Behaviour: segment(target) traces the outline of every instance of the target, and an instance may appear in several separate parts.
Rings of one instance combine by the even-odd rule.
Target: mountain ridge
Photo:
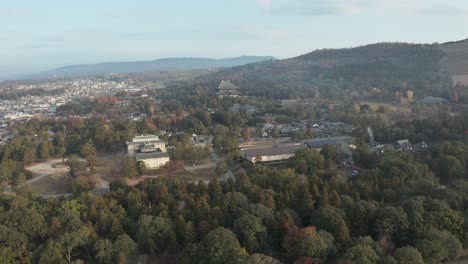
[[[456,85],[468,85],[468,39],[454,42],[426,44],[419,44],[399,42],[385,42],[365,45],[353,48],[335,49],[320,49],[295,57],[282,60],[263,62],[223,69],[213,73],[209,76],[202,76],[206,81],[215,80],[231,80],[239,86],[244,88],[246,95],[259,96],[270,96],[275,93],[279,97],[313,96],[319,94],[328,98],[385,98],[390,99],[407,90],[413,90],[419,98],[431,95],[449,97]],[[455,88],[462,92],[462,88]],[[378,95],[374,91],[381,91]]]
[[[276,58],[272,56],[244,56],[218,59],[192,57],[170,58],[163,58],[147,61],[132,61],[106,62],[91,64],[84,64],[68,65],[53,69],[48,71],[22,76],[23,79],[34,78],[51,78],[74,77],[115,73],[129,73],[153,71],[172,70],[185,70],[204,69],[230,67],[253,63],[261,61],[276,60]]]

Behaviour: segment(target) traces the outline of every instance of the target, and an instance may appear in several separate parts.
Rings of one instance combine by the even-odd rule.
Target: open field
[[[48,195],[63,194],[71,192],[71,188],[72,180],[67,174],[54,174],[50,175],[47,175],[33,182],[28,184],[32,190],[41,194]]]
[[[57,165],[62,164],[62,159],[54,159],[43,162],[34,164],[30,166],[29,166],[25,168],[33,173],[33,174],[40,175],[60,174],[67,173],[69,169],[68,166],[59,166]]]
[[[68,193],[70,192],[72,180],[68,175],[69,167],[64,165],[62,162],[62,159],[54,159],[43,162],[34,164],[30,166],[26,167],[26,169],[32,172],[34,176],[24,184],[27,185],[34,191],[46,195],[52,195]]]
[[[121,153],[98,153],[96,156],[96,173],[100,175],[101,179],[105,180],[109,182],[117,178],[118,178],[120,169],[121,163],[124,157]]]

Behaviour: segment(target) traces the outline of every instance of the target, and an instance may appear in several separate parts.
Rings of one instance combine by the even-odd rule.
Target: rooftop
[[[218,90],[238,90],[239,88],[228,80],[226,81],[222,80],[218,88]]]
[[[306,148],[306,146],[301,143],[297,144],[279,145],[274,146],[243,149],[241,150],[245,155],[250,157],[265,156],[280,155],[289,154],[293,154],[297,151]]]
[[[170,157],[169,153],[165,152],[153,152],[151,153],[137,153],[136,156],[137,160],[151,159],[158,158]]]
[[[310,148],[316,149],[325,147],[327,145],[339,145],[344,144],[346,145],[353,144],[355,140],[353,137],[349,137],[343,136],[345,137],[334,137],[320,138],[304,141],[304,145],[305,144]]]

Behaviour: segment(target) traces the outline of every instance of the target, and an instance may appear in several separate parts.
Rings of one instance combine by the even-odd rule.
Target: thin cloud
[[[258,4],[262,7],[267,9],[271,8],[272,4],[273,4],[273,0],[256,0]]]
[[[451,5],[447,7],[447,2],[440,0],[415,0],[411,1],[403,0],[287,0],[275,0],[277,1],[258,0],[258,2],[270,2],[263,4],[274,14],[292,14],[312,16],[335,15],[351,15],[374,14],[385,14],[392,13],[398,15],[413,15],[417,14],[428,15],[455,15],[468,14],[468,2],[460,0],[455,0],[451,1]]]

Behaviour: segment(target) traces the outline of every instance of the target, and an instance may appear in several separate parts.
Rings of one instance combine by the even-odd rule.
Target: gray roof
[[[239,88],[228,80],[226,81],[222,80],[218,88],[218,90],[238,90]]]
[[[145,159],[162,158],[166,157],[170,157],[169,153],[165,152],[153,152],[151,153],[138,153],[136,154],[136,158],[140,160]]]
[[[421,102],[427,104],[431,104],[446,103],[447,101],[446,99],[439,97],[427,96],[429,97],[426,97],[422,99],[421,98]]]
[[[160,140],[149,140],[151,141],[137,142],[126,142],[127,145],[139,145],[152,144],[161,143],[165,143],[164,141]]]
[[[309,148],[316,149],[325,147],[327,145],[342,145],[342,144],[346,145],[353,144],[355,140],[353,137],[349,137],[343,136],[345,137],[337,137],[319,138],[306,141],[304,141],[304,145],[305,143]]]
[[[257,111],[257,107],[249,104],[245,104],[247,105],[236,105],[230,108],[229,110],[234,112],[238,112],[242,109],[243,109],[247,112],[255,112]]]
[[[247,149],[242,149],[241,151],[247,156],[252,157],[263,156],[280,155],[289,154],[293,154],[297,151],[306,148],[306,146],[302,144],[298,144],[290,145],[292,144],[288,145],[283,145],[267,147],[263,147]]]

